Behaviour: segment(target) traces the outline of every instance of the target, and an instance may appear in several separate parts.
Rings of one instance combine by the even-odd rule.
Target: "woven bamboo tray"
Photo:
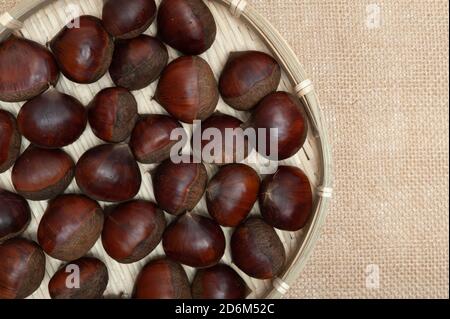
[[[307,226],[297,232],[277,231],[284,245],[287,255],[287,261],[285,270],[280,277],[273,280],[258,280],[248,277],[232,264],[228,248],[222,261],[230,265],[240,273],[252,291],[248,298],[279,298],[287,292],[290,286],[298,277],[318,238],[332,192],[331,157],[326,128],[322,118],[318,100],[312,83],[308,78],[294,53],[278,32],[244,0],[205,0],[214,15],[218,29],[217,38],[212,48],[202,55],[209,63],[218,79],[230,51],[254,49],[267,52],[277,58],[284,71],[279,89],[292,92],[302,99],[307,108],[310,126],[306,143],[302,150],[293,157],[280,163],[301,167],[308,176],[313,186],[314,202],[314,213]],[[88,14],[101,17],[102,0],[24,0],[9,12],[0,16],[0,41],[13,32],[17,32],[30,39],[45,44],[75,15]],[[112,297],[130,297],[135,278],[142,267],[148,260],[164,254],[161,243],[145,260],[129,265],[119,264],[108,256],[103,249],[99,240],[89,253],[103,260],[109,269],[110,281],[105,295]],[[87,105],[97,92],[106,87],[114,86],[108,74],[96,83],[89,85],[82,85],[71,82],[62,75],[57,87],[61,91],[71,94]],[[140,113],[166,113],[152,98],[157,84],[154,83],[147,88],[133,93],[137,99]],[[88,127],[78,142],[64,148],[76,160],[89,148],[102,143]],[[60,261],[47,257],[46,275],[40,288],[29,298],[49,298],[47,287],[48,281],[61,265]],[[44,202],[29,202],[33,213],[33,219],[24,236],[36,240],[37,226],[48,203]],[[153,192],[149,172],[155,165],[140,165],[143,181],[141,189],[137,197],[154,200]],[[220,100],[217,110],[237,117],[245,121],[249,114],[235,111]],[[13,190],[9,171],[0,175],[0,187]],[[1,108],[8,110],[17,115],[22,103],[1,103]],[[201,214],[207,214],[205,199],[202,199],[194,211]],[[80,192],[74,180],[66,192]],[[211,165],[207,167],[210,178],[216,172],[217,168]],[[145,33],[152,35],[156,33],[155,22]],[[191,279],[196,271],[192,268],[184,267]],[[224,229],[228,244],[233,229]],[[171,60],[179,55],[169,47],[169,53]],[[259,214],[259,209],[257,203],[253,209],[252,214]],[[28,146],[29,142],[23,140],[22,151]],[[193,131],[190,125],[183,125],[188,132]],[[173,217],[166,214],[169,222]],[[257,164],[254,168],[259,171]]]

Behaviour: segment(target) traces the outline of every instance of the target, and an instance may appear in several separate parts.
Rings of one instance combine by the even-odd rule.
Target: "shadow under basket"
[[[249,277],[232,264],[229,247],[221,261],[232,266],[244,279],[252,292],[248,298],[281,298],[299,276],[318,239],[332,193],[332,168],[331,153],[325,124],[323,120],[317,96],[312,82],[307,76],[293,51],[277,31],[244,0],[210,0],[205,2],[210,9],[216,21],[218,31],[215,43],[208,51],[201,55],[211,66],[217,79],[231,51],[256,50],[267,52],[276,58],[282,67],[283,73],[279,89],[293,93],[301,99],[306,107],[310,127],[305,145],[295,156],[279,163],[300,167],[309,177],[313,189],[314,201],[313,212],[309,222],[302,230],[295,232],[277,231],[286,250],[287,262],[281,275],[273,280],[258,280]],[[81,15],[88,14],[101,17],[102,0],[26,0],[21,2],[14,8],[0,17],[0,40],[5,39],[12,31],[45,45],[69,20]],[[109,269],[110,281],[104,296],[130,296],[132,291],[135,278],[144,264],[156,256],[165,255],[161,244],[148,256],[139,262],[128,265],[119,264],[107,255],[99,240],[89,253],[103,260]],[[97,92],[106,87],[113,86],[111,77],[107,74],[97,82],[89,85],[82,85],[72,82],[62,75],[56,88],[77,98],[86,106]],[[153,83],[143,90],[133,92],[137,100],[140,113],[161,113],[165,111],[152,99],[157,83]],[[79,140],[64,149],[76,160],[88,149],[101,143],[88,127]],[[41,286],[30,298],[49,298],[47,287],[49,279],[61,265],[60,261],[47,257],[46,275]],[[33,213],[33,219],[24,236],[35,239],[37,227],[46,207],[47,202],[29,202]],[[139,164],[144,179],[138,197],[154,200],[152,185],[147,172],[155,166]],[[245,120],[246,115],[231,108],[220,99],[217,110]],[[12,190],[10,170],[0,175],[0,187]],[[17,115],[22,103],[1,103],[1,107]],[[194,211],[206,214],[206,204],[203,198]],[[74,180],[66,192],[79,192],[78,188]],[[156,33],[156,22],[145,33],[151,35]],[[193,268],[185,267],[191,280],[195,272]],[[232,229],[224,229],[228,245]],[[170,59],[176,58],[178,53],[169,48]],[[207,168],[210,178],[217,168],[211,166]],[[251,214],[259,214],[259,208],[256,204]],[[22,149],[29,143],[24,139]],[[185,125],[186,130],[193,130],[189,126]],[[167,216],[169,222],[171,217]]]

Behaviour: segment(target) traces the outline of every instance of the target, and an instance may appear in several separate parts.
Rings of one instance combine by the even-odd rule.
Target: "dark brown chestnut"
[[[219,90],[225,102],[235,109],[244,111],[252,109],[262,98],[271,93],[276,91],[280,82],[281,76],[281,69],[277,61],[266,53],[255,51],[245,51],[241,52],[232,52],[222,72],[219,82]]]
[[[112,38],[103,27],[101,20],[93,16],[86,15],[78,18],[79,26],[66,25],[50,42],[50,47],[54,55],[63,74],[69,79],[75,82],[86,84],[95,82],[101,78],[107,71],[111,62],[114,48],[114,44]]]
[[[139,90],[145,88],[157,79],[167,64],[169,58],[167,49],[163,43],[157,39],[147,35],[141,35],[135,38],[127,40],[119,40],[115,42],[115,49],[112,62],[109,69],[110,74],[112,79],[117,86],[125,87],[130,90]]]
[[[101,299],[106,288],[109,280],[108,270],[105,264],[97,258],[89,257],[83,257],[67,264],[60,268],[53,276],[49,282],[48,287],[49,293],[52,299]],[[76,281],[72,284],[72,278],[75,274],[79,275]]]
[[[102,209],[97,202],[83,195],[71,194],[65,194],[57,197],[49,202],[46,210],[39,224],[37,235],[38,241],[40,245],[47,254],[54,258],[65,261],[71,261],[82,257],[92,248],[97,240],[100,236],[102,230],[104,218]]]
[[[236,228],[231,238],[231,252],[233,261],[243,272],[252,277],[260,279],[270,279],[280,274],[283,269],[286,257],[284,248],[280,239],[273,228],[261,219],[256,217],[251,217]]]
[[[14,116],[10,113],[4,110],[0,110],[0,173],[7,171],[14,163],[20,153],[22,139],[18,129],[16,120]]]
[[[8,39],[0,43],[0,100],[8,102],[14,102],[25,101],[38,95],[48,89],[51,85],[55,86],[59,77],[59,70],[55,59],[49,50],[42,45],[31,40],[20,38],[12,34]]]
[[[313,197],[310,183],[308,178],[302,170],[296,167],[288,166],[280,166],[275,174],[265,177],[262,184],[259,196],[259,204],[263,218],[267,223],[276,228],[288,231],[297,231],[305,226],[312,212],[313,204]]]
[[[243,279],[239,275],[237,272],[230,267],[224,264],[219,264],[210,268],[202,269],[198,270],[194,278],[192,285],[192,295],[194,299],[245,299],[248,294],[248,287]]]
[[[23,136],[37,146],[45,148],[60,148],[72,144],[80,137],[87,125],[87,116],[85,108],[77,99],[69,95],[58,92],[56,89],[52,89],[27,102],[22,106],[17,119],[19,129]]]
[[[127,144],[105,144],[93,148],[85,152],[79,160],[76,167],[75,175],[77,183],[83,193],[92,198],[100,201],[115,202],[125,201],[133,198],[139,191],[141,183],[141,175],[140,170]]]
[[[202,0],[163,0],[159,7],[157,20],[158,34],[165,43],[186,55],[198,55],[204,52],[210,48],[214,42],[216,35],[216,25],[212,13]]]
[[[205,191],[208,179],[206,168],[202,163],[183,163],[175,164],[169,159],[161,163],[156,169],[153,175],[153,185],[155,198],[159,206],[165,211],[173,215],[179,215],[194,208],[202,197]]]
[[[159,163],[169,158],[172,147],[180,141],[179,139],[171,140],[171,133],[176,129],[183,129],[181,124],[170,116],[158,114],[143,115],[140,120],[137,122],[132,134],[129,145],[137,160],[142,163],[148,164]]]
[[[67,153],[60,149],[45,149],[36,147],[31,145],[27,148],[17,160],[13,168],[11,179],[16,191],[24,197],[28,199],[37,201],[50,199],[64,192],[71,182],[73,178],[75,165],[72,159]]]
[[[31,295],[34,291],[38,289],[45,275],[45,255],[42,250],[35,242],[22,238],[14,238],[0,244],[0,299],[23,299]]]
[[[220,224],[227,227],[234,227],[238,225],[247,217],[257,200],[260,184],[260,179],[257,173],[249,166],[242,164],[230,164],[221,168],[217,174],[212,178],[208,185],[206,192],[206,200],[209,214]]]
[[[307,137],[308,127],[307,117],[302,104],[299,99],[286,92],[275,92],[267,96],[259,102],[246,126],[255,129],[258,135],[258,129],[266,129],[265,133],[266,147],[262,148],[258,144],[257,149],[260,154],[273,160],[284,160],[296,154],[302,147]],[[271,146],[270,140],[278,141],[278,148],[274,150]],[[258,136],[258,140],[262,137]],[[275,131],[270,129],[277,129]]]
[[[31,212],[28,203],[24,198],[17,194],[4,190],[0,188],[0,243],[9,239],[17,236],[21,234],[28,226],[30,222],[31,218]]]
[[[117,38],[124,39],[134,38],[149,28],[156,16],[157,7],[154,0],[107,0],[104,4],[102,12],[102,18],[105,29],[112,35]]]
[[[238,119],[232,116],[222,113],[216,112],[201,123],[201,143],[202,161],[206,163],[225,164],[243,161],[248,155],[248,140],[244,133],[244,131],[241,127],[243,123]],[[227,136],[229,133],[231,137],[229,142]],[[193,145],[194,150],[199,146]]]
[[[183,264],[193,267],[202,268],[214,266],[220,261],[225,251],[225,236],[220,226],[213,220],[203,216],[189,212],[178,218],[167,227],[163,235],[163,246],[166,256]]]
[[[127,89],[119,87],[112,87],[101,90],[94,98],[88,106],[88,116],[90,125],[95,135],[99,138],[107,142],[114,143],[122,142],[129,137],[133,129],[138,116],[138,108],[136,100],[132,94]]]
[[[138,299],[191,299],[191,293],[189,280],[185,271],[181,265],[167,258],[150,261],[147,265],[143,267],[136,280],[133,294],[133,298]]]
[[[176,59],[167,66],[162,73],[157,88],[155,97],[158,103],[162,105],[172,116],[181,121],[191,124],[195,120],[203,120],[210,116],[214,111],[217,105],[219,98],[219,94],[216,81],[213,73],[210,67],[206,61],[199,57],[193,56],[185,56]]]
[[[106,217],[102,234],[102,241],[105,251],[114,259],[121,263],[132,263],[142,259],[152,252],[162,239],[162,235],[166,225],[164,213],[152,202],[141,200],[136,200],[124,203],[109,209]]]

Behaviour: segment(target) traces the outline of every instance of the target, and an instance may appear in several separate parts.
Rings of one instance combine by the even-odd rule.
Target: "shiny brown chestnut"
[[[179,215],[194,208],[200,200],[205,191],[208,179],[206,168],[202,163],[183,163],[175,164],[169,159],[161,163],[156,169],[153,174],[153,185],[155,198],[159,206],[165,211],[173,215]]]
[[[172,147],[181,141],[181,139],[171,140],[171,134],[177,129],[182,130],[186,134],[181,124],[170,116],[159,114],[149,114],[141,117],[133,130],[129,144],[132,151],[135,157],[139,162],[147,164],[159,163],[169,158]]]
[[[186,123],[191,124],[195,120],[203,120],[210,116],[214,111],[217,105],[219,98],[219,94],[216,81],[213,73],[210,67],[206,61],[199,57],[193,56],[186,56],[175,59],[167,66],[162,73],[158,84],[155,97],[158,103],[162,105],[169,113],[177,119]]]
[[[291,94],[286,92],[275,92],[267,96],[259,102],[257,106],[253,111],[250,119],[246,126],[255,129],[258,135],[258,129],[266,129],[265,137],[266,141],[266,147],[262,148],[258,144],[257,149],[260,154],[273,160],[283,160],[291,157],[297,153],[302,147],[307,137],[308,127],[307,117],[302,102]],[[278,149],[272,149],[270,140],[278,141]],[[277,129],[276,132],[270,129]]]
[[[245,282],[235,270],[224,264],[219,264],[210,268],[202,269],[198,270],[192,282],[192,295],[194,299],[245,299],[248,294],[248,287]]]
[[[209,9],[202,0],[163,0],[159,7],[157,20],[158,34],[161,39],[170,46],[186,55],[198,55],[204,52],[210,48],[214,42],[217,30],[213,15]]]
[[[103,6],[102,15],[102,20],[105,28],[114,38],[125,39],[134,38],[149,28],[156,16],[157,7],[154,0],[106,0]]]
[[[267,223],[276,228],[288,231],[295,231],[299,230],[305,226],[312,212],[313,204],[313,197],[310,183],[308,178],[302,170],[296,167],[288,166],[280,166],[275,173],[264,178],[259,196],[259,204],[263,218]]]
[[[189,280],[185,271],[181,265],[167,258],[163,258],[161,259],[153,260],[143,267],[136,280],[133,294],[133,298],[138,299],[192,299]]]
[[[181,263],[192,267],[201,268],[210,267],[216,265],[222,257],[225,251],[225,236],[220,226],[213,220],[203,216],[189,212],[178,218],[167,227],[163,235],[163,246],[166,256]]]
[[[249,166],[242,164],[230,164],[221,168],[216,175],[212,178],[207,187],[206,194],[206,200],[209,214],[222,226],[230,227],[234,227],[238,225],[247,217],[257,200],[260,184],[260,179],[257,173]]]
[[[106,217],[102,234],[102,239],[103,247],[110,257],[121,263],[132,263],[142,259],[152,252],[162,239],[162,235],[166,225],[164,213],[152,202],[141,200],[136,200],[124,203],[109,209]]]
[[[139,191],[141,183],[141,175],[140,170],[127,144],[106,144],[97,146],[85,152],[78,161],[75,172],[76,181],[83,193],[92,198],[97,200],[111,202],[119,202],[128,200],[133,198]]]
[[[22,137],[21,136],[18,129],[16,120],[14,116],[10,113],[4,110],[0,110],[0,173],[7,171],[14,163],[20,153]]]
[[[17,236],[24,232],[24,231],[29,225],[31,218],[31,212],[27,201],[23,197],[19,195],[0,188],[0,243]]]
[[[114,48],[114,44],[112,38],[103,27],[101,20],[93,16],[85,15],[78,18],[79,26],[75,27],[71,25],[67,25],[54,37],[50,43],[50,47],[54,55],[63,74],[69,79],[75,82],[86,84],[95,82],[101,78],[107,71],[111,62]]]
[[[255,51],[244,51],[242,52],[232,52],[229,57],[220,77],[219,84],[219,90],[225,102],[235,109],[244,111],[252,109],[261,99],[270,93],[275,92],[280,82],[281,76],[281,69],[277,61],[266,53]]]
[[[87,115],[84,106],[75,98],[69,95],[59,92],[54,88],[26,102],[22,107],[17,119],[19,129],[23,136],[35,145],[44,148],[60,148],[72,144],[80,137],[87,125]]]
[[[55,59],[49,50],[39,43],[26,39],[20,38],[12,34],[8,39],[0,43],[0,100],[7,102],[14,102],[25,101],[34,97],[45,91],[51,86],[55,86],[59,77],[59,70]]]
[[[73,178],[75,165],[73,160],[67,153],[60,149],[46,149],[40,148],[30,145],[21,155],[17,160],[13,168],[11,178],[16,191],[24,197],[28,199],[37,201],[50,199],[64,192],[71,182]]]
[[[201,128],[200,132],[201,136],[201,145],[200,149],[202,156],[202,161],[206,163],[225,164],[239,162],[243,161],[249,155],[248,144],[248,140],[241,128],[242,124],[242,121],[232,116],[218,112],[216,112],[201,123]],[[227,134],[233,134],[231,142],[227,142]],[[193,143],[194,155],[198,146]],[[197,133],[195,129],[194,138]]]
[[[283,269],[286,257],[284,248],[280,239],[273,228],[258,217],[251,217],[236,228],[231,238],[230,244],[232,257],[233,262],[244,272],[250,276],[259,279],[270,279],[280,274]]]
[[[122,142],[129,137],[133,129],[138,116],[138,108],[136,100],[132,94],[127,89],[119,87],[112,87],[101,90],[94,98],[88,106],[88,117],[90,125],[95,135],[99,138],[107,142],[114,143]]]
[[[22,238],[14,238],[8,240],[0,245],[0,299],[23,299],[31,295],[34,291],[38,289],[45,275],[45,255],[42,250],[35,242]]]
[[[156,38],[146,35],[139,35],[138,37],[127,40],[119,40],[115,42],[115,49],[111,65],[110,64],[109,72],[114,83],[119,86],[132,90],[139,90],[145,88],[157,79],[167,64],[169,58],[167,49],[163,43]]]
[[[63,266],[55,273],[49,282],[48,286],[49,294],[52,299],[101,299],[106,288],[109,280],[108,270],[105,264],[97,258],[89,257],[82,257]],[[79,274],[79,287],[68,287],[66,283],[72,279],[69,277],[74,275],[74,269],[77,269],[77,274]]]
[[[40,245],[47,254],[54,258],[65,261],[71,261],[82,257],[92,248],[97,240],[100,236],[102,230],[104,218],[102,209],[97,202],[83,195],[71,194],[65,194],[57,197],[49,202],[46,210],[39,224],[37,235],[38,241]]]

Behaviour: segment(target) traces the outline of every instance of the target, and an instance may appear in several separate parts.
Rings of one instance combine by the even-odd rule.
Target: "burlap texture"
[[[289,298],[415,298],[448,297],[449,176],[448,59],[448,4],[446,0],[355,1],[351,0],[252,0],[252,5],[271,21],[293,47],[316,85],[330,132],[334,155],[335,195],[321,238],[306,268],[288,294]],[[0,0],[0,12],[9,9],[18,1]]]

